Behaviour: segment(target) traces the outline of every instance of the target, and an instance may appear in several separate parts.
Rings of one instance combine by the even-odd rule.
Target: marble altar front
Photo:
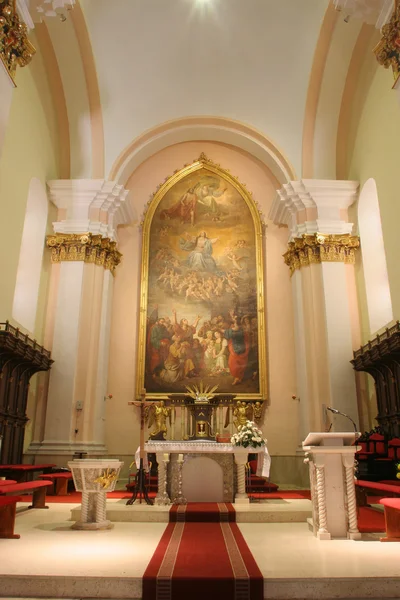
[[[156,504],[163,504],[175,501],[179,494],[178,484],[181,473],[184,494],[188,501],[204,501],[248,503],[249,499],[245,487],[246,476],[245,469],[249,453],[258,455],[257,474],[264,477],[269,477],[270,464],[271,460],[266,446],[255,448],[246,448],[234,446],[229,443],[220,443],[209,441],[160,441],[150,440],[145,445],[145,453],[144,468],[148,469],[147,454],[155,454],[158,465],[158,493],[156,499]],[[207,462],[203,460],[198,462],[198,469],[195,462],[200,458],[212,461],[207,469]],[[139,465],[140,452],[138,448],[136,455],[136,464]]]

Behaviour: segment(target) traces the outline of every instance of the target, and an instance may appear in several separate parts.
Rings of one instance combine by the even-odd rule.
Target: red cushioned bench
[[[384,542],[389,541],[393,541],[400,542],[400,498],[383,498],[378,502],[384,506],[385,519],[386,527],[386,537],[380,539]]]
[[[72,474],[67,472],[62,472],[58,473],[55,473],[39,475],[37,479],[44,480],[48,480],[53,482],[53,491],[54,495],[61,496],[67,495],[68,491],[68,481],[72,480]]]
[[[367,497],[367,490],[379,493],[376,495],[400,496],[400,487],[397,482],[389,483],[377,482],[361,480],[355,480],[356,489],[357,501],[358,506],[368,506]]]
[[[253,460],[248,463],[249,467],[249,471],[247,472],[246,491],[249,493],[257,492],[266,493],[276,492],[280,487],[276,484],[270,482],[265,478],[257,475],[257,468],[258,460]]]
[[[16,508],[16,504],[23,499],[18,496],[7,497],[5,496],[0,496],[0,539],[19,539],[20,535],[14,533],[15,522]]]
[[[52,468],[57,466],[54,464],[40,464],[36,465],[20,464],[13,464],[1,465],[0,463],[0,476],[5,476],[6,478],[15,479],[19,483],[26,481],[30,478],[31,480],[34,473],[40,471],[44,473],[51,471]]]
[[[0,485],[0,498],[4,495],[19,495],[31,491],[33,492],[32,504],[28,508],[42,508],[40,509],[48,508],[45,503],[46,499],[46,491],[48,486],[53,486],[53,481],[32,481],[30,482],[19,483],[8,485]]]
[[[0,480],[0,485],[4,486],[5,485],[17,484],[16,483],[18,482],[15,480],[6,479],[4,480]]]

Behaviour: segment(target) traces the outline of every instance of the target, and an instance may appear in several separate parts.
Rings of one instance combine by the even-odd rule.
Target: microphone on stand
[[[331,407],[327,407],[325,408],[334,414],[337,414],[342,416],[350,420],[354,428],[354,432],[357,433],[357,428],[356,424],[352,418],[346,414],[342,412],[337,409]]]

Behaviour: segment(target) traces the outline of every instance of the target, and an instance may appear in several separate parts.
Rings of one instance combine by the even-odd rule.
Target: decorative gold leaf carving
[[[291,276],[296,269],[313,264],[324,262],[342,262],[346,264],[354,264],[355,260],[355,251],[360,245],[359,238],[348,234],[325,234],[318,233],[314,234],[306,234],[300,238],[296,238],[289,243],[288,251],[283,255],[285,262],[289,267]]]
[[[382,29],[382,38],[375,48],[374,52],[379,63],[386,68],[392,67],[394,77],[397,82],[400,74],[400,0],[395,0],[395,7],[391,19]]]
[[[15,0],[0,0],[0,56],[9,75],[14,81],[16,72],[17,66],[25,67],[31,60],[36,51],[27,36],[27,27],[20,19],[16,9],[16,4]]]
[[[90,233],[82,234],[57,234],[47,236],[46,244],[51,250],[51,261],[55,263],[66,261],[83,261],[87,263],[94,263],[99,266],[102,266],[114,274],[116,268],[121,261],[122,255],[116,248],[116,242],[98,235],[94,235]]]

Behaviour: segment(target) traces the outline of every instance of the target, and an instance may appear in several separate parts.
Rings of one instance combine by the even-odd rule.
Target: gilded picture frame
[[[199,384],[218,386],[216,395],[234,394],[238,400],[267,400],[267,375],[263,240],[263,221],[249,190],[229,172],[202,154],[199,159],[177,171],[160,186],[149,201],[142,223],[142,248],[139,327],[137,361],[136,393],[139,398],[146,389],[146,400],[164,400],[176,394],[185,393],[187,386]]]

